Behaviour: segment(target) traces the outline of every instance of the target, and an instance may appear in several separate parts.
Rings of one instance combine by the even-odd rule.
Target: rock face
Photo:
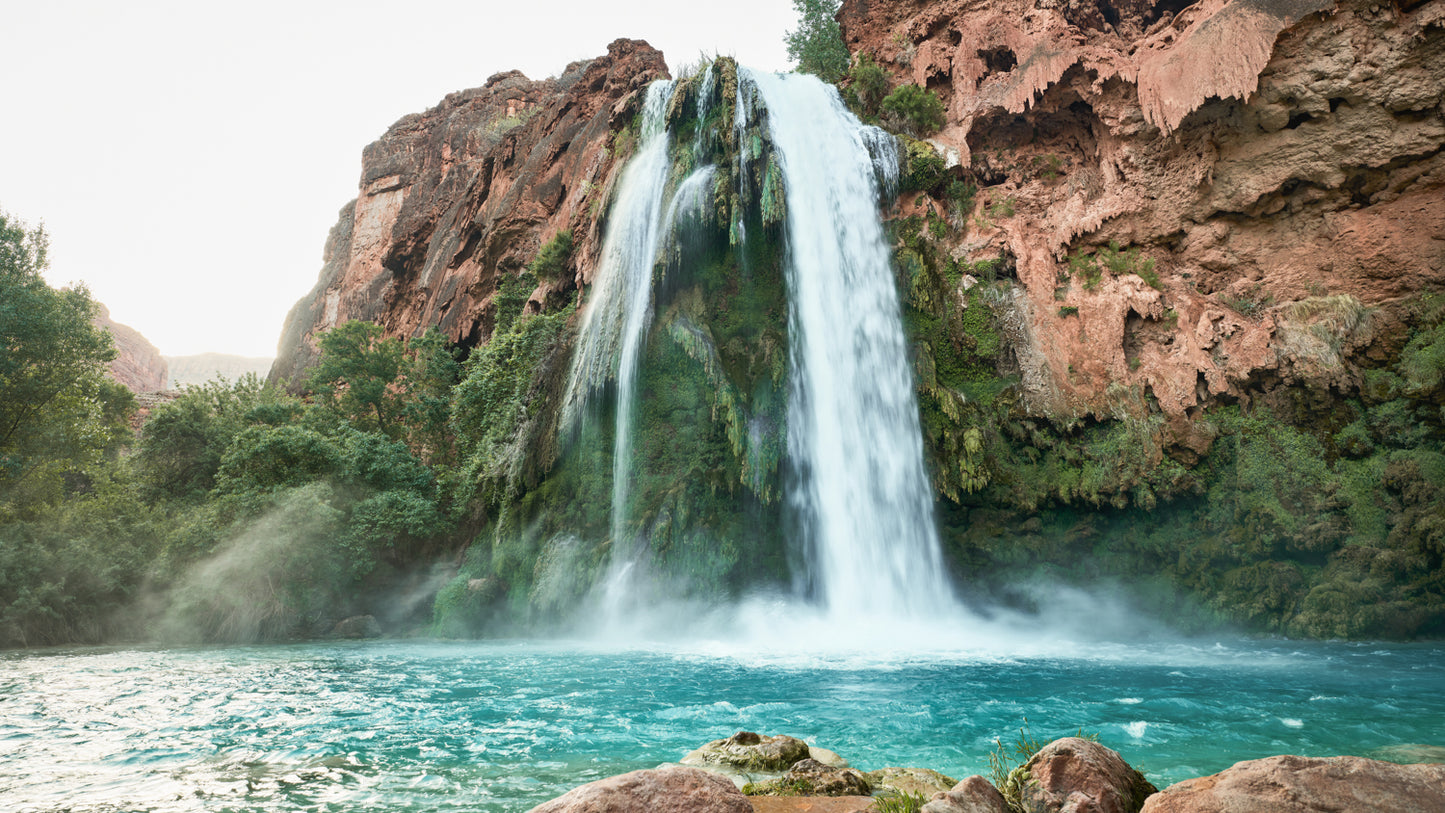
[[[1156,788],[1112,750],[1092,741],[1071,737],[1052,741],[1009,777],[1010,785],[1016,782],[1022,807],[1031,813],[1137,813],[1148,796],[1156,792]]]
[[[1168,416],[1172,443],[1181,455],[1197,454],[1211,442],[1190,427],[1201,405],[1249,398],[1278,383],[1347,390],[1359,384],[1359,371],[1341,360],[1399,345],[1401,300],[1445,283],[1445,120],[1440,103],[1445,96],[1445,3],[1294,0],[1206,0],[1194,4],[1122,0],[1058,3],[1023,0],[948,0],[927,3],[845,0],[838,16],[850,51],[870,54],[894,79],[934,89],[947,104],[946,124],[932,142],[967,168],[979,186],[967,234],[950,247],[956,258],[1007,257],[1024,289],[1012,337],[1028,409],[1046,416],[1116,415],[1121,408],[1111,389],[1140,389]],[[1157,284],[1118,266],[1088,286],[1068,259],[1084,260],[1113,241],[1154,262]],[[1341,319],[1330,297],[1347,297],[1375,310]]]
[[[488,338],[493,326],[492,299],[502,278],[516,276],[552,235],[572,229],[578,281],[589,280],[601,237],[591,208],[604,198],[618,164],[616,151],[609,149],[610,126],[632,114],[639,89],[668,74],[662,54],[641,41],[616,40],[602,58],[569,65],[560,78],[534,81],[515,71],[492,76],[482,88],[453,93],[428,112],[404,117],[365,150],[358,198],[343,208],[327,242],[317,286],[288,314],[271,380],[298,383],[314,358],[316,334],[350,319],[382,323],[390,335],[414,336],[435,325],[452,342],[472,347]],[[545,284],[532,294],[540,306],[550,293]]]
[[[1150,797],[1142,809],[1146,813],[1211,813],[1222,810],[1231,813],[1309,813],[1332,810],[1354,813],[1394,813],[1398,811],[1445,811],[1445,765],[1398,765],[1355,757],[1315,759],[1293,756],[1278,756],[1242,762],[1218,774],[1179,782]]]
[[[100,304],[95,324],[110,332],[114,340],[118,355],[109,365],[109,376],[136,393],[158,392],[167,389],[168,368],[158,349],[135,329],[112,321],[108,309]]]
[[[981,776],[975,775],[960,782],[950,790],[934,794],[931,799],[921,809],[921,813],[1009,813],[1009,808],[1004,798],[994,786]]]
[[[601,780],[578,787],[558,798],[534,807],[530,813],[631,813],[644,810],[656,813],[751,813],[753,809],[746,798],[731,782],[714,774],[694,768],[674,767],[662,769],[637,771]]]

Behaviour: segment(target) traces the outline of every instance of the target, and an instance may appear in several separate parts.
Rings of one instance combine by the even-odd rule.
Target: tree
[[[381,325],[353,320],[338,326],[319,338],[321,356],[306,385],[326,403],[360,430],[379,432],[394,440],[405,440],[411,448],[428,459],[443,462],[450,458],[450,440],[447,428],[451,390],[461,373],[452,348],[435,328],[409,341],[383,336]]]
[[[0,485],[10,489],[44,471],[51,476],[41,477],[53,491],[63,475],[76,472],[114,452],[128,437],[126,420],[134,402],[123,388],[106,378],[106,364],[117,355],[109,332],[91,323],[98,308],[83,284],[62,291],[51,288],[41,276],[47,264],[48,239],[42,227],[31,228],[0,211]]]
[[[403,370],[405,347],[402,341],[394,337],[383,337],[381,325],[360,321],[348,321],[323,334],[318,343],[322,354],[308,381],[308,387],[363,430],[380,432],[392,438],[399,438],[401,427],[398,422],[404,407],[397,384]]]
[[[785,34],[788,56],[796,63],[798,72],[814,74],[826,82],[837,84],[849,69],[850,57],[842,38],[841,29],[835,17],[840,5],[838,0],[794,0],[794,7],[800,15],[799,27]]]

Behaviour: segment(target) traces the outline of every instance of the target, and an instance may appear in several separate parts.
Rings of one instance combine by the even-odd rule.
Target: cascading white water
[[[836,92],[812,76],[741,72],[757,89],[766,105],[769,134],[784,177],[786,204],[786,274],[789,287],[790,399],[788,418],[788,452],[797,474],[788,498],[800,517],[810,586],[830,618],[919,618],[931,609],[953,603],[934,522],[931,487],[924,466],[920,424],[888,245],[879,218],[879,173],[896,180],[897,156],[892,138],[876,128],[863,126],[843,105]]]
[[[652,271],[658,249],[663,196],[670,169],[669,153],[670,137],[664,125],[665,114],[676,84],[661,80],[649,86],[644,107],[640,142],[620,181],[604,241],[595,282],[593,301],[588,303],[579,333],[579,345],[573,357],[563,414],[563,427],[575,429],[589,397],[614,376],[617,382],[616,431],[614,439],[612,517],[613,540],[621,541],[626,520],[631,456],[631,435],[638,356],[651,317]]]
[[[830,625],[855,621],[876,628],[956,608],[940,554],[912,379],[888,244],[878,214],[880,199],[891,194],[899,172],[896,141],[881,130],[859,124],[832,89],[810,76],[760,74],[740,68],[733,126],[738,136],[737,197],[746,203],[754,198],[748,163],[770,156],[781,176],[786,214],[784,226],[790,380],[786,447],[792,471],[787,497],[802,536],[804,584]],[[629,524],[629,498],[633,467],[632,434],[641,361],[652,316],[655,265],[681,249],[671,233],[683,222],[696,222],[711,203],[719,167],[703,165],[678,184],[668,200],[670,138],[663,125],[676,83],[659,81],[648,89],[640,145],[622,176],[611,211],[593,295],[585,310],[563,410],[563,426],[574,430],[590,396],[615,379],[616,396],[610,562],[600,584],[601,620],[611,628],[639,606],[649,556]],[[735,211],[729,242],[744,244],[743,217]],[[689,150],[696,161],[705,152],[701,133]],[[754,130],[765,125],[770,147],[759,146]],[[774,182],[763,179],[762,198],[776,194]]]

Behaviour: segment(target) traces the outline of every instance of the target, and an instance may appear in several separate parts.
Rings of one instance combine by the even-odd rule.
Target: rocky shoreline
[[[1445,763],[1398,764],[1351,756],[1318,758],[1284,755],[1240,762],[1218,774],[1181,781],[1159,790],[1116,752],[1090,739],[1070,736],[1046,744],[1019,766],[1001,771],[998,785],[977,774],[958,781],[930,769],[890,768],[860,773],[839,755],[786,735],[766,736],[744,731],[701,747],[677,762],[591,782],[532,809],[531,813],[607,813],[642,810],[678,813],[905,813],[1217,813],[1404,812],[1445,813]]]

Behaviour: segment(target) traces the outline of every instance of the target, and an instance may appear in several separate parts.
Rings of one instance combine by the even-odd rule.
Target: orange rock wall
[[[1254,397],[1280,382],[1347,391],[1358,383],[1350,359],[1396,352],[1403,338],[1399,310],[1408,297],[1445,284],[1445,0],[1381,4],[1359,0],[1202,0],[1198,3],[1024,0],[845,0],[838,16],[850,51],[870,53],[899,83],[914,82],[935,90],[947,104],[947,125],[930,140],[980,186],[966,235],[949,237],[947,248],[960,260],[1012,257],[1024,292],[1012,332],[1029,410],[1056,417],[1117,416],[1119,386],[1151,395],[1172,425],[1176,441],[1190,446],[1190,419],[1203,404]],[[1162,284],[1157,290],[1135,275],[1107,275],[1093,292],[1069,277],[1066,257],[1094,251],[1112,240],[1154,259]],[[1362,318],[1344,319],[1328,306],[1344,294],[1368,307]]]

